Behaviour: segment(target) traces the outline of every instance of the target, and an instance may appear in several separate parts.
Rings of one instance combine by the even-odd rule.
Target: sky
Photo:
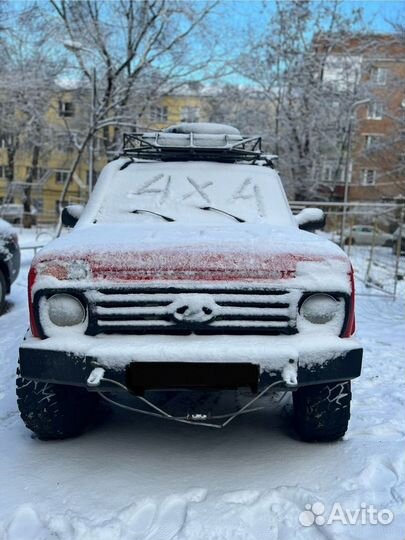
[[[389,32],[393,30],[388,21],[393,20],[398,22],[401,18],[405,23],[405,0],[343,0],[342,4],[342,8],[348,15],[353,9],[360,8],[363,10],[365,20],[369,23],[371,30],[375,32]],[[235,22],[240,16],[245,20],[257,20],[258,25],[261,22],[260,13],[264,3],[263,0],[220,0],[221,7],[226,8],[225,12]],[[266,11],[270,11],[274,2],[270,0],[266,1]],[[314,3],[325,3],[329,0],[314,0]],[[232,9],[228,8],[232,5]]]
[[[346,0],[344,4],[349,12],[353,6],[362,8],[366,19],[370,24],[373,30],[377,32],[385,32],[393,31],[388,21],[391,20],[398,22],[401,16],[403,22],[405,18],[405,0],[387,0],[383,1],[379,0]]]

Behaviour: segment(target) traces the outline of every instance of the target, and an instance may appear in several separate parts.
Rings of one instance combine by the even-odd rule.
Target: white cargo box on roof
[[[169,127],[160,132],[149,132],[143,134],[143,140],[152,144],[157,142],[160,146],[169,147],[190,147],[190,145],[202,148],[223,148],[239,142],[244,139],[237,128],[222,124],[196,123],[183,123]]]
[[[219,148],[242,141],[242,135],[213,134],[193,133],[178,133],[152,132],[143,134],[143,140],[146,142],[155,143],[165,147],[188,147],[192,144],[197,147],[206,148]]]
[[[187,134],[191,133],[200,134],[223,135],[237,135],[241,136],[240,131],[236,128],[232,126],[224,124],[214,123],[180,123],[182,124],[172,125],[162,131],[169,133],[178,133]]]

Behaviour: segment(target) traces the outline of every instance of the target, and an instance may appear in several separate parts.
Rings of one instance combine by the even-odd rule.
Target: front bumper
[[[72,385],[87,386],[87,380],[94,367],[101,366],[105,371],[105,377],[125,385],[129,385],[129,372],[135,366],[139,375],[139,384],[132,381],[131,385],[141,394],[144,389],[159,388],[180,388],[199,387],[228,388],[248,386],[254,390],[281,379],[280,387],[292,387],[352,379],[361,375],[362,349],[354,338],[297,334],[292,336],[164,336],[83,336],[55,337],[42,340],[27,336],[20,349],[20,364],[21,374],[25,379]],[[117,388],[106,381],[102,381],[99,389],[108,390]],[[197,384],[200,377],[201,385]]]

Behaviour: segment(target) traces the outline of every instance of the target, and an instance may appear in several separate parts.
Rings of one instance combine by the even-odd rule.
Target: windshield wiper
[[[138,214],[143,213],[147,213],[155,215],[160,217],[166,221],[168,222],[172,222],[176,221],[172,218],[159,213],[144,209],[136,209],[131,212],[131,213]]]
[[[226,215],[241,223],[247,222],[246,221],[246,220],[220,209],[210,206],[206,206],[202,207],[198,207],[202,210],[207,211],[215,211]]]

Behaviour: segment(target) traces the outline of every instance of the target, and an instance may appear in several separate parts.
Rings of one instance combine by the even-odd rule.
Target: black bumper
[[[194,388],[218,389],[248,387],[255,391],[283,377],[278,370],[260,373],[259,366],[251,363],[204,363],[182,362],[133,362],[120,371],[105,368],[105,377],[127,386],[136,394],[142,394],[145,390],[154,389]],[[58,351],[20,348],[20,368],[22,377],[30,380],[86,387],[89,375],[98,364],[94,358]],[[298,364],[297,387],[308,385],[353,379],[360,376],[363,350],[359,348],[351,350],[318,365],[307,366]],[[117,386],[103,380],[95,390],[117,390]],[[280,388],[288,387],[284,383],[280,383]]]

